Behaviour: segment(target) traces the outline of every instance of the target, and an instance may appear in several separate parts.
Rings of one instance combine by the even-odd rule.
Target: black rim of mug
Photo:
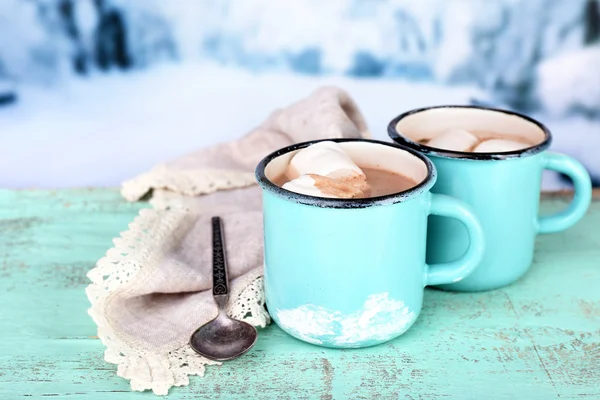
[[[408,147],[392,143],[369,139],[355,138],[338,138],[334,139],[323,139],[304,142],[294,144],[271,153],[261,160],[256,168],[255,174],[258,184],[265,190],[267,190],[279,196],[301,204],[325,208],[334,208],[349,209],[364,208],[379,205],[385,205],[403,202],[428,189],[435,183],[436,175],[436,171],[432,162],[425,156]],[[405,151],[423,161],[427,169],[427,176],[419,183],[415,186],[407,190],[389,195],[375,197],[354,199],[325,198],[306,195],[289,191],[278,186],[272,182],[266,177],[265,170],[268,164],[276,158],[290,152],[302,149],[314,144],[323,141],[331,141],[339,143],[346,142],[363,142],[387,146]]]
[[[547,149],[553,140],[549,129],[542,123],[526,115],[512,111],[503,109],[479,106],[463,105],[441,105],[414,109],[401,114],[394,118],[388,125],[388,134],[390,138],[400,145],[405,146],[429,156],[434,156],[459,159],[478,160],[500,160],[530,156],[541,152]],[[397,131],[396,127],[399,122],[409,116],[426,111],[443,108],[452,109],[450,108],[469,109],[496,112],[518,117],[534,124],[543,131],[545,138],[543,141],[533,146],[523,149],[514,151],[497,153],[477,153],[448,150],[427,146],[414,141],[402,135]]]

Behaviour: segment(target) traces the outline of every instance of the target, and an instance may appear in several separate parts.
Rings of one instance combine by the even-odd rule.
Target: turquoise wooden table
[[[533,269],[518,283],[504,289],[476,294],[458,294],[427,290],[424,309],[416,324],[407,334],[387,344],[360,350],[330,350],[305,344],[290,337],[273,325],[261,331],[256,347],[246,356],[219,366],[208,367],[205,378],[193,377],[190,387],[172,388],[168,399],[305,399],[509,399],[600,398],[600,200],[596,199],[584,220],[567,232],[539,237]],[[88,303],[84,290],[88,282],[85,274],[111,245],[111,239],[123,231],[144,203],[130,204],[123,201],[116,190],[25,191],[0,191],[0,399],[12,400],[24,397],[62,399],[153,399],[152,393],[130,392],[128,383],[115,375],[115,366],[103,362],[103,347],[96,336],[96,327],[87,314]],[[545,197],[542,203],[543,212],[550,212],[564,207],[568,199],[564,194]]]

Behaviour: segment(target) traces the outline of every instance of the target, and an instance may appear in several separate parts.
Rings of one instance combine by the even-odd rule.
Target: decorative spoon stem
[[[229,296],[227,265],[227,260],[225,244],[222,221],[220,217],[216,216],[212,218],[213,263],[212,261],[213,289],[213,297],[219,308],[219,312],[225,312],[225,309]]]

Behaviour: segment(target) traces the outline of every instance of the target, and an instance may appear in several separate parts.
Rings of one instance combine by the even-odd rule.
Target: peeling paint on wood
[[[585,218],[568,232],[538,237],[534,264],[530,272],[516,284],[503,289],[482,293],[449,293],[431,289],[426,290],[423,311],[414,326],[397,340],[375,347],[355,350],[334,350],[309,345],[292,338],[273,325],[259,332],[259,341],[252,351],[240,359],[207,368],[205,378],[191,377],[191,386],[172,389],[167,399],[539,399],[600,398],[600,201],[596,200]],[[83,189],[48,191],[0,191],[0,376],[0,399],[34,398],[105,399],[156,398],[152,394],[131,392],[127,382],[116,376],[114,366],[103,361],[103,347],[96,335],[96,327],[87,314],[88,303],[84,291],[87,282],[85,274],[112,244],[111,239],[125,229],[144,203],[129,204],[123,201],[116,190]],[[546,213],[566,206],[568,194],[544,196],[542,208]]]

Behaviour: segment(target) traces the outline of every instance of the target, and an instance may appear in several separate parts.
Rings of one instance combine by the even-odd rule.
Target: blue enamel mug
[[[412,150],[390,143],[361,139],[331,139],[339,144],[359,167],[384,169],[405,175],[420,183],[407,191],[379,197],[356,199],[320,198],[288,191],[272,183],[283,174],[294,154],[317,141],[292,145],[270,154],[257,165],[256,174],[263,196],[264,228],[264,279],[267,309],[279,327],[298,339],[321,346],[341,348],[371,346],[390,340],[402,334],[414,323],[422,307],[424,286],[444,284],[460,281],[473,271],[483,256],[484,240],[481,226],[468,205],[449,196],[430,194],[436,179],[436,170],[427,158]],[[456,219],[466,227],[471,244],[465,254],[446,263],[427,265],[425,261],[427,229],[427,219],[430,214]]]
[[[442,289],[458,291],[483,291],[502,287],[516,281],[527,272],[533,261],[536,234],[557,232],[568,228],[577,222],[585,213],[591,201],[591,184],[589,174],[581,163],[567,156],[546,151],[551,143],[551,133],[543,124],[522,114],[504,110],[471,106],[440,106],[418,109],[402,114],[391,121],[388,127],[388,133],[395,142],[409,147],[428,156],[436,166],[439,175],[436,183],[431,189],[433,193],[449,195],[464,201],[474,209],[484,229],[487,244],[481,265],[470,275],[459,282],[440,285]],[[480,153],[445,150],[421,144],[452,128],[500,134],[507,138],[518,137],[526,139],[532,146],[516,151],[496,153]],[[469,245],[469,235],[462,225],[447,219],[431,217],[428,230],[427,262],[442,262],[453,259],[464,253]],[[567,209],[555,215],[539,217],[538,212],[542,174],[545,169],[557,171],[569,176],[574,185],[574,198]]]

